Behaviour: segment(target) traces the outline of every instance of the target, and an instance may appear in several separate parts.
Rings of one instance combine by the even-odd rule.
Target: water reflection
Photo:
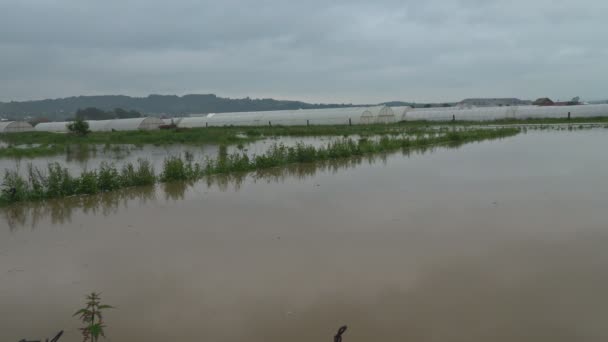
[[[183,200],[185,197],[186,190],[194,185],[194,182],[174,182],[170,183],[166,183],[161,185],[164,193],[164,197],[165,201],[174,201]]]
[[[53,225],[62,225],[71,221],[72,215],[77,211],[87,214],[100,214],[107,216],[116,213],[119,209],[128,207],[130,202],[135,201],[140,204],[144,204],[148,202],[156,200],[156,193],[155,186],[137,187],[88,196],[76,196],[58,199],[54,199],[41,202],[34,202],[22,203],[4,208],[3,207],[0,211],[11,232],[21,227],[27,227],[36,228],[38,224],[48,218]]]
[[[97,157],[97,150],[96,146],[92,145],[93,146],[85,145],[67,145],[65,151],[65,158],[68,163],[72,162],[83,163],[89,159]]]

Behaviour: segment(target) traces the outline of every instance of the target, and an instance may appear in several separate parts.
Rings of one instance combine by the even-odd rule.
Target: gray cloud
[[[561,99],[579,95],[589,99],[606,97],[604,75],[608,74],[608,49],[606,45],[608,3],[600,0],[565,1],[547,0],[524,1],[440,0],[418,1],[291,1],[271,0],[261,1],[231,0],[219,2],[184,0],[177,1],[139,0],[134,1],[28,0],[1,0],[0,5],[0,100],[30,99],[88,94],[124,94],[140,96],[152,93],[188,93],[211,92],[226,96],[274,97],[329,102],[376,102],[390,100],[446,101],[475,96],[515,96],[525,98],[548,96]]]

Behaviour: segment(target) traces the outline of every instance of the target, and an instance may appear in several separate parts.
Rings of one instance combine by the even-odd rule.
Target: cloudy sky
[[[0,101],[50,98],[80,95],[123,94],[127,95],[209,93],[233,97],[269,97],[317,102],[341,102],[366,103],[392,100],[451,101],[467,97],[510,97],[533,98],[545,96],[563,100],[578,95],[587,100],[608,98],[608,0],[501,0],[377,0],[373,1],[269,0],[220,0],[0,0]]]

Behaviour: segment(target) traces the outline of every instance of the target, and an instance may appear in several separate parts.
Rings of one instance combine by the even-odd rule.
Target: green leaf
[[[93,313],[89,310],[85,309],[81,309],[79,310],[72,315],[75,316],[82,314],[83,315],[89,315]]]
[[[98,336],[103,336],[103,331],[104,325],[98,323],[89,327],[89,331],[92,337],[96,340],[100,337]]]

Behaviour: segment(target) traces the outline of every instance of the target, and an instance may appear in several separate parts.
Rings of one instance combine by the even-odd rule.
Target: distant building
[[[555,102],[548,98],[540,98],[536,100],[532,103],[533,105],[542,106],[568,106],[579,105],[581,104],[579,96],[572,99],[573,100],[567,101]]]
[[[531,104],[531,101],[516,99],[518,98],[468,98],[470,99],[465,99],[458,103],[459,106],[468,107],[474,106],[477,107],[486,107],[509,106],[527,105]]]
[[[555,104],[550,98],[545,97],[543,98],[539,98],[532,103],[533,105],[542,106],[551,106]]]

